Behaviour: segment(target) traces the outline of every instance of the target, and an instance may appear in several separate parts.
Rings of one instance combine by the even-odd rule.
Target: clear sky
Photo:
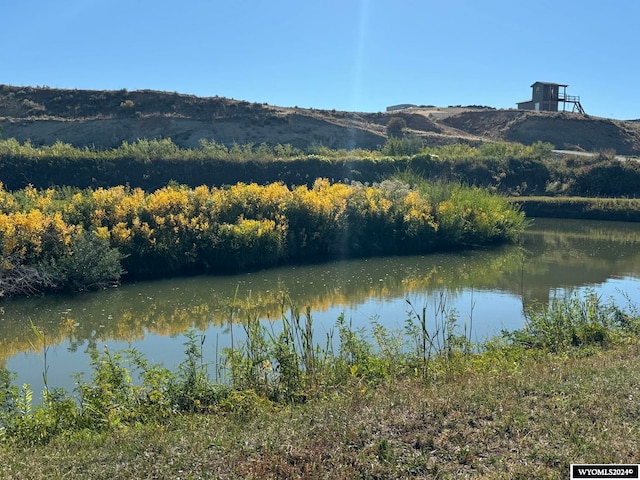
[[[219,96],[274,105],[357,111],[384,111],[387,106],[400,103],[443,106],[456,105],[485,105],[501,108],[516,108],[516,102],[531,99],[531,83],[541,81],[568,84],[567,94],[580,96],[587,114],[618,119],[640,119],[640,0],[183,0],[0,0],[0,84],[87,89],[150,89],[206,96]]]

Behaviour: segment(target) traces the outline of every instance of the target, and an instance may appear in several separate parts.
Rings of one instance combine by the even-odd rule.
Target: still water
[[[408,318],[426,307],[427,315],[433,319],[436,309],[443,307],[457,318],[460,329],[476,341],[523,326],[523,304],[547,303],[550,298],[593,290],[605,299],[612,297],[622,307],[640,302],[640,224],[608,222],[536,219],[523,236],[521,245],[432,255],[376,258],[280,268],[225,277],[204,276],[128,284],[111,290],[73,296],[55,296],[7,301],[0,305],[0,365],[17,374],[16,384],[29,383],[37,394],[42,391],[45,352],[49,386],[73,391],[75,382],[73,373],[90,372],[88,348],[108,348],[111,352],[135,346],[152,363],[160,363],[173,370],[184,358],[185,332],[191,329],[206,336],[203,345],[205,359],[213,363],[222,349],[229,345],[229,325],[251,316],[273,322],[274,329],[290,301],[302,310],[310,306],[317,338],[325,338],[341,313],[356,328],[366,329],[374,320],[391,329],[401,329]],[[233,330],[236,341],[242,337],[242,327],[236,324]],[[33,327],[45,333],[43,338],[37,339]]]

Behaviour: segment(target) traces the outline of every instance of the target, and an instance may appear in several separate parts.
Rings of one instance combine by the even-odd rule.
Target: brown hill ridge
[[[71,90],[0,85],[0,134],[2,138],[15,138],[20,141],[30,140],[35,144],[52,144],[57,140],[81,147],[110,148],[142,138],[169,138],[182,147],[196,147],[201,139],[213,139],[220,143],[290,144],[302,148],[315,144],[336,148],[377,148],[386,141],[386,124],[391,118],[400,116],[405,120],[410,131],[423,138],[428,145],[459,143],[477,144],[488,141],[506,140],[528,144],[538,141],[550,141],[556,148],[588,151],[611,150],[623,155],[640,155],[640,122],[614,120],[577,114],[479,108],[415,108],[394,112],[366,113],[278,107],[218,97],[203,97],[150,90],[126,91]]]

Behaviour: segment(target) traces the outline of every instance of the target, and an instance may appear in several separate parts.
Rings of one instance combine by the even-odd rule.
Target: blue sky
[[[579,95],[587,114],[618,119],[640,119],[640,70],[638,26],[640,19],[640,1],[631,0],[233,0],[5,0],[0,7],[0,84],[87,89],[150,89],[206,96],[219,96],[274,105],[357,111],[383,111],[389,104],[406,103],[442,106],[479,104],[502,108],[516,108],[516,102],[531,98],[531,83],[544,81],[568,84],[567,94]]]

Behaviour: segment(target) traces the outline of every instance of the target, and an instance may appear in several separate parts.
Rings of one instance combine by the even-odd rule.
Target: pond
[[[323,338],[331,332],[340,314],[356,328],[366,329],[374,321],[390,329],[402,329],[409,318],[426,307],[427,317],[434,322],[438,308],[456,317],[459,331],[474,341],[481,341],[502,331],[520,328],[524,322],[523,305],[548,302],[550,298],[592,290],[607,300],[610,296],[623,307],[640,300],[640,224],[567,220],[536,219],[523,235],[521,245],[428,255],[361,259],[311,265],[285,267],[231,276],[203,276],[127,284],[118,288],[73,296],[52,296],[5,301],[0,307],[0,365],[17,374],[16,384],[29,383],[39,397],[43,387],[43,373],[46,367],[49,386],[73,391],[75,382],[73,374],[91,371],[88,348],[116,350],[134,347],[152,363],[161,363],[173,370],[184,360],[185,333],[191,329],[204,336],[203,351],[206,360],[214,364],[221,350],[230,344],[229,324],[251,316],[273,322],[273,329],[292,304],[311,311],[316,338]],[[233,330],[236,340],[242,337],[242,327],[236,324]],[[34,327],[45,334],[37,339]]]

